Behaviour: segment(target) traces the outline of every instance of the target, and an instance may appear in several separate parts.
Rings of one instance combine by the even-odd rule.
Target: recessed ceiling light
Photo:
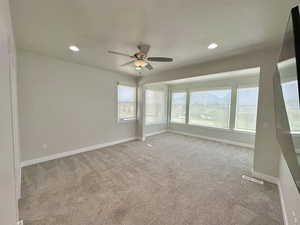
[[[211,43],[208,47],[208,49],[214,49],[218,47],[219,46],[215,43]]]
[[[74,52],[79,52],[80,50],[77,46],[73,45],[69,46],[69,49]]]

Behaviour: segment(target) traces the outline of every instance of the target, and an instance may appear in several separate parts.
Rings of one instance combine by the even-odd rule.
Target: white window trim
[[[256,131],[255,130],[251,130],[239,129],[236,128],[232,129],[232,130],[238,133],[244,133],[251,134],[255,135],[256,133]]]
[[[171,125],[172,124],[176,124],[185,125],[186,123],[186,121],[182,122],[178,122],[172,121],[170,120]],[[188,123],[187,125],[189,125]]]
[[[200,89],[190,89],[188,92],[188,102],[187,106],[188,110],[188,119],[186,122],[186,124],[193,126],[203,127],[210,128],[223,129],[228,130],[232,130],[232,128],[230,126],[231,115],[232,101],[231,103],[232,98],[232,94],[233,86],[224,86],[222,87],[211,87]],[[220,90],[230,90],[231,94],[230,104],[229,105],[229,115],[228,126],[227,128],[219,127],[208,126],[195,124],[191,124],[190,121],[190,101],[191,92],[201,92],[214,91],[218,91]]]
[[[174,124],[187,124],[188,122],[187,118],[188,118],[187,112],[188,114],[189,110],[187,110],[187,108],[189,104],[189,92],[190,91],[181,89],[179,90],[175,90],[171,91],[170,96],[170,118],[169,123]],[[186,100],[185,104],[186,108],[185,114],[185,118],[184,122],[176,122],[172,121],[172,107],[173,97],[173,93],[185,93],[186,95]]]
[[[229,89],[230,91],[232,88],[232,86],[226,85],[222,86],[218,86],[210,87],[195,87],[188,89],[188,92],[199,92],[212,91],[227,90]]]
[[[144,126],[146,126],[161,125],[168,124],[167,117],[168,119],[168,112],[167,107],[165,107],[164,112],[164,118],[166,120],[156,122],[148,123],[147,124],[146,117],[146,112],[147,108],[146,103],[146,92],[149,91],[155,91],[162,92],[164,95],[165,106],[167,106],[168,99],[167,94],[168,96],[168,91],[160,88],[155,89],[157,88],[146,87],[144,91],[144,103],[145,101],[144,108],[144,115],[145,117],[144,122]]]
[[[223,130],[229,131],[233,129],[220,127],[207,126],[203,125],[191,124],[190,123],[186,125],[190,126],[199,127],[212,129]]]
[[[137,86],[133,84],[125,83],[121,82],[117,82],[116,88],[116,92],[117,102],[116,100],[117,108],[117,114],[116,119],[117,117],[117,123],[123,123],[136,122],[137,120],[137,109],[138,105],[137,92]],[[135,88],[135,115],[134,117],[124,118],[119,118],[119,101],[118,86],[125,86]]]
[[[258,97],[259,99],[259,86],[257,86],[239,85],[235,87],[236,89],[235,107],[235,111],[234,126],[231,128],[235,131],[242,133],[249,133],[256,134],[256,129],[254,130],[248,130],[244,129],[236,128],[237,114],[237,110],[238,94],[238,89],[241,88],[257,88],[258,90]],[[257,100],[256,115],[256,122],[257,124],[257,119],[258,103],[258,98]]]

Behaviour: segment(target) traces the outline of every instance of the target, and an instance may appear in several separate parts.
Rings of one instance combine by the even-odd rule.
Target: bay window
[[[256,87],[246,87],[244,88],[242,87],[237,89],[236,117],[235,124],[235,129],[242,130],[251,131],[255,131],[256,127],[257,106],[258,98],[258,88]]]
[[[129,86],[123,85],[118,85],[118,120],[121,121],[132,120],[136,119],[136,87]]]
[[[222,90],[216,90],[198,91],[194,91],[190,92],[189,118],[189,124],[194,125],[198,125],[211,127],[224,128],[229,128],[230,109],[231,97],[231,89],[224,89]]]
[[[185,123],[186,119],[186,107],[187,93],[185,92],[174,92],[172,93],[171,104],[171,122],[180,123]]]
[[[165,122],[166,118],[166,101],[165,92],[161,90],[153,90],[147,89],[145,93],[145,103],[146,101],[145,108],[145,121],[146,125],[153,124],[157,124]]]
[[[300,117],[299,100],[298,89],[298,85],[296,80],[292,81],[290,81],[282,84],[282,88],[283,96],[285,100],[285,105],[289,120],[290,130],[293,132],[300,132]]]

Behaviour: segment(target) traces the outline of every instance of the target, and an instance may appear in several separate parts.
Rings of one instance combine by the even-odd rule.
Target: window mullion
[[[186,90],[186,113],[185,120],[185,124],[189,124],[189,110],[190,106],[189,108],[190,102],[190,91],[188,90]]]
[[[235,86],[232,86],[231,91],[231,97],[230,112],[229,127],[230,129],[234,129],[235,127],[236,117],[237,101],[237,85],[233,85]]]

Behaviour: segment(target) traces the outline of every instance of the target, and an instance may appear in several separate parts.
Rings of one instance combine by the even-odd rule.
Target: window
[[[201,91],[191,92],[190,95],[189,118],[189,124],[196,125],[208,126],[209,127],[228,128],[229,126],[230,111],[231,93],[231,89],[226,89],[224,90],[217,90]]]
[[[136,87],[126,86],[122,85],[118,85],[118,119],[121,120],[132,120],[136,119]]]
[[[292,132],[300,132],[300,112],[299,105],[298,86],[297,81],[291,81],[282,84],[282,89],[283,95],[285,102],[286,111],[287,111],[290,128]]]
[[[165,104],[166,106],[165,99],[165,92],[161,90],[146,90],[145,97],[146,104],[145,115],[145,122],[146,124],[150,124],[163,123],[165,120]]]
[[[174,92],[173,94],[172,92],[172,96],[171,115],[171,122],[180,123],[185,123],[186,117],[186,98],[187,96],[186,92]]]
[[[248,87],[246,88],[238,88],[237,91],[237,95],[236,114],[235,129],[250,131],[255,131],[256,127],[257,106],[258,98],[258,88],[256,87]]]

